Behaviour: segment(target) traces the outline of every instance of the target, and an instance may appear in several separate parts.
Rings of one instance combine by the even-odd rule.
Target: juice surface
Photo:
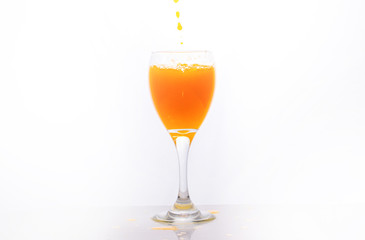
[[[213,66],[201,65],[196,64],[192,65],[180,64],[175,67],[171,67],[158,65],[151,66],[149,72],[150,88],[154,104],[161,119],[167,129],[199,129],[208,111],[213,95],[215,80],[215,70]]]

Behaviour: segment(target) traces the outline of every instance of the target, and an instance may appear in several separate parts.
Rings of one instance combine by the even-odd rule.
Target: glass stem
[[[187,175],[187,171],[188,155],[190,147],[190,140],[188,137],[184,136],[179,136],[178,138],[177,136],[175,143],[178,156],[179,168],[179,190],[178,197],[175,204],[174,203],[174,208],[177,210],[186,210],[193,209],[194,207],[190,199],[188,189]]]

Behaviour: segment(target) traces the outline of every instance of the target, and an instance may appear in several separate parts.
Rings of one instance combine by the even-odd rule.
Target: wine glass
[[[170,210],[156,215],[152,218],[156,221],[171,223],[185,222],[190,223],[207,221],[215,219],[214,215],[206,212],[202,212],[196,208],[190,199],[188,190],[187,177],[187,170],[188,154],[191,142],[203,121],[207,113],[212,100],[215,83],[215,70],[212,52],[204,51],[176,52],[164,51],[166,52],[153,52],[150,60],[149,79],[151,95],[158,114],[173,140],[175,144],[177,152],[179,164],[179,190],[177,200]]]

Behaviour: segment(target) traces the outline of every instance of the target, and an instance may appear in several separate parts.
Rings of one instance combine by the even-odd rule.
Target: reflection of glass
[[[175,226],[178,228],[175,230],[174,231],[176,235],[178,240],[190,240],[192,235],[195,230],[195,227],[191,225],[187,224],[189,225],[185,225]]]
[[[201,223],[185,224],[163,224],[167,227],[156,227],[153,229],[158,230],[158,229],[162,230],[173,230],[176,235],[178,240],[191,240],[191,237],[195,230],[201,227],[204,223],[205,222]]]
[[[205,51],[197,51],[195,52],[156,52],[152,54],[149,74],[150,88],[154,104],[161,119],[168,131],[174,141],[177,151],[179,163],[179,190],[178,197],[172,208],[168,211],[155,216],[153,220],[165,222],[197,222],[213,220],[214,216],[209,213],[203,213],[195,208],[189,197],[187,181],[187,168],[188,154],[191,142],[204,119],[208,111],[213,95],[215,80],[215,72],[212,53]]]

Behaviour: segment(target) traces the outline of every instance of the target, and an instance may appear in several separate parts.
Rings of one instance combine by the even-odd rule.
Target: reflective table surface
[[[214,240],[230,240],[243,239],[247,240],[262,239],[365,239],[365,204],[355,204],[353,205],[232,205],[198,206],[201,210],[210,211],[216,215],[216,220],[203,224],[165,225],[152,221],[151,217],[159,211],[166,210],[167,206],[121,207],[71,207],[27,209],[0,209],[0,240],[21,239],[41,239],[54,240],[58,239],[77,240],[140,240],[144,239],[155,240],[201,240],[205,239]]]

